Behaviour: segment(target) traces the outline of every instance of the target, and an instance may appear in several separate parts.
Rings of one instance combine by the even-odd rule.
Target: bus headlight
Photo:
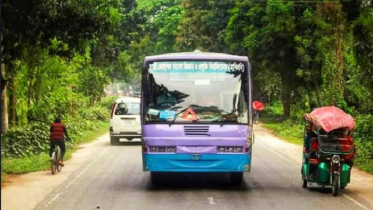
[[[243,151],[243,147],[236,147],[230,146],[226,147],[222,146],[218,146],[217,148],[217,152],[220,153],[242,153]]]
[[[156,152],[157,150],[157,148],[155,147],[150,147],[150,152]]]
[[[217,151],[219,152],[217,153],[224,153],[225,151],[225,147],[218,147]]]
[[[166,152],[166,147],[158,147],[158,148],[157,152],[162,153]]]
[[[149,146],[149,152],[154,153],[176,153],[176,148],[175,146],[165,147],[164,146],[160,147],[155,146],[151,146],[150,148]]]
[[[235,153],[241,153],[242,151],[242,147],[235,147],[234,150]]]
[[[167,147],[167,152],[170,153],[175,153],[176,150],[175,147]]]

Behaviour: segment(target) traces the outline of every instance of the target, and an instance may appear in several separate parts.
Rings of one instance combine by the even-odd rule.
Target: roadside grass
[[[360,169],[365,171],[373,175],[373,160],[371,159],[369,160],[357,157],[358,158],[355,158],[354,164]]]
[[[3,172],[1,172],[1,183],[4,183],[7,179],[7,174]]]
[[[260,121],[261,121],[264,127],[270,130],[274,131],[274,135],[282,139],[283,140],[294,144],[301,145],[303,144],[303,129],[302,122],[297,119],[284,119],[283,116],[282,108],[281,104],[275,104],[266,108],[261,115]]]
[[[294,124],[288,121],[281,121],[279,122],[264,122],[263,127],[264,127],[270,130],[273,130],[275,135],[283,140],[294,144],[301,145],[303,144],[302,133],[303,135],[302,126],[300,125]]]
[[[45,153],[30,156],[17,159],[1,159],[1,183],[7,182],[7,174],[13,174],[15,175],[28,173],[38,171],[42,171],[50,169],[50,163],[48,153],[46,150]],[[63,160],[67,160],[71,158],[73,153],[78,149],[78,145],[82,143],[86,143],[91,142],[108,131],[109,126],[109,122],[98,122],[98,129],[94,131],[93,130],[87,131],[83,133],[79,140],[76,140],[74,145],[70,144],[71,146],[66,145],[67,147],[67,151]]]

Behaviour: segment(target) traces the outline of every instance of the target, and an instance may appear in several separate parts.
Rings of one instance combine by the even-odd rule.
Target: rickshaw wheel
[[[344,185],[343,187],[340,187],[340,189],[345,189]]]
[[[307,188],[307,183],[308,183],[306,179],[302,176],[302,186],[303,188]]]
[[[338,195],[338,191],[339,185],[338,187],[339,183],[339,175],[334,175],[333,178],[333,183],[332,190],[333,196],[337,196]]]

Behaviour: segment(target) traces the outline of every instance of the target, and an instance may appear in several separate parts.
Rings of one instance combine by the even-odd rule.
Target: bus
[[[233,184],[242,184],[244,172],[249,172],[251,168],[252,148],[254,141],[252,113],[252,90],[251,67],[248,57],[217,53],[195,51],[191,52],[172,53],[145,57],[142,69],[141,96],[142,155],[143,161],[143,171],[149,171],[152,184],[158,184],[163,172],[219,172],[230,173],[230,179]]]

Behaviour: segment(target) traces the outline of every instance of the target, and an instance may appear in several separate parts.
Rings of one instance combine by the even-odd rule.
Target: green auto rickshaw
[[[354,119],[337,107],[331,106],[318,108],[308,114],[304,115],[305,126],[304,133],[304,140],[303,159],[301,172],[302,178],[302,187],[307,189],[308,183],[315,184],[324,187],[332,187],[333,196],[338,196],[338,189],[344,189],[350,181],[351,171],[353,164],[353,160],[355,153],[355,148],[352,137],[352,133],[355,126]]]

